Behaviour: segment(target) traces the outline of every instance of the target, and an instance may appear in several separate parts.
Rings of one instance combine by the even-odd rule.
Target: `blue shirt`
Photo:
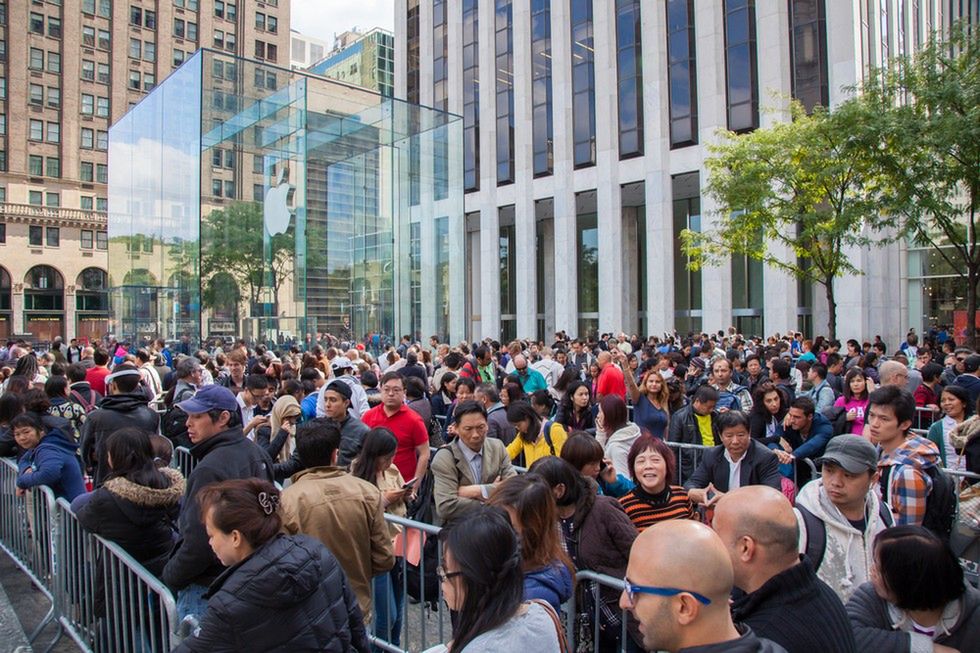
[[[633,422],[639,426],[641,430],[645,430],[655,437],[663,439],[665,434],[668,422],[668,413],[664,410],[656,408],[645,395],[641,395],[638,401],[634,407]]]

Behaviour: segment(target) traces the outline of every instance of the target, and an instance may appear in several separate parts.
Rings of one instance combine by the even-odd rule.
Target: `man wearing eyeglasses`
[[[654,525],[639,535],[632,546],[620,607],[630,612],[638,620],[645,650],[675,653],[786,653],[784,648],[758,636],[748,627],[735,627],[728,607],[734,579],[729,553],[716,533],[703,524],[690,520],[669,520]]]
[[[380,383],[382,403],[367,411],[362,418],[363,423],[370,428],[383,427],[390,429],[397,439],[398,444],[393,462],[407,481],[413,485],[413,496],[427,470],[430,458],[428,432],[419,415],[405,404],[405,389],[404,380],[398,372],[388,371],[382,377]]]
[[[853,653],[856,649],[851,625],[842,603],[832,589],[818,577],[809,559],[798,554],[799,526],[791,505],[781,492],[767,486],[747,486],[728,493],[718,501],[713,521],[714,529],[727,549],[733,566],[735,587],[744,592],[733,602],[732,611],[735,622],[746,624],[761,637],[768,638],[792,653]]]

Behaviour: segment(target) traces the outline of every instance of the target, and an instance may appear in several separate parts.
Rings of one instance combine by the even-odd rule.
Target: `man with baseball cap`
[[[346,468],[359,453],[365,437],[370,429],[359,419],[350,414],[352,399],[352,389],[343,379],[335,379],[327,384],[323,390],[323,401],[326,417],[337,427],[341,434],[337,465]]]
[[[862,437],[845,434],[830,439],[823,455],[815,461],[822,466],[820,478],[805,485],[797,498],[796,509],[800,530],[800,552],[806,554],[817,571],[818,577],[830,586],[845,603],[859,585],[869,579],[869,571],[873,563],[873,542],[878,533],[893,524],[891,512],[880,500],[875,489],[878,482],[878,455],[875,447]]]
[[[331,362],[331,366],[335,379],[348,385],[351,391],[349,399],[349,411],[352,417],[361,419],[366,411],[370,408],[365,390],[358,380],[352,375],[353,363],[346,355],[338,355]],[[329,382],[321,388],[317,403],[317,417],[328,417],[325,402],[325,392]]]
[[[198,463],[188,477],[178,522],[180,536],[163,571],[162,578],[177,594],[177,608],[179,619],[189,615],[202,616],[207,606],[204,595],[210,585],[225,569],[211,549],[198,504],[197,493],[204,487],[212,483],[233,479],[258,478],[273,482],[273,463],[266,452],[244,436],[239,405],[232,391],[220,385],[209,385],[201,388],[190,398],[177,404],[187,415],[188,436],[192,444],[191,453]]]

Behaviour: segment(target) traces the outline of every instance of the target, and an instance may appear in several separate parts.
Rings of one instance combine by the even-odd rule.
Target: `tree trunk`
[[[834,288],[834,277],[827,277],[823,282],[825,288],[829,314],[828,321],[828,338],[832,341],[837,339],[836,331],[837,309]],[[806,337],[814,337],[815,334],[806,334]]]
[[[965,339],[964,344],[972,343],[974,350],[980,351],[980,339],[978,336],[976,328],[977,292],[978,280],[980,280],[980,270],[976,264],[970,264],[968,271],[968,285],[967,308]]]

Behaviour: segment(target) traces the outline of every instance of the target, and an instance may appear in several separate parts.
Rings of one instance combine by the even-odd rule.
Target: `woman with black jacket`
[[[169,468],[158,469],[155,465],[150,433],[131,427],[115,431],[106,441],[110,472],[104,485],[91,493],[81,495],[72,502],[72,510],[86,530],[118,544],[152,573],[159,576],[173,546],[180,501],[184,493],[185,481],[179,471]]]
[[[253,478],[223,481],[203,488],[198,495],[203,520],[215,555],[228,569],[211,584],[206,596],[208,607],[195,634],[182,642],[175,652],[229,653],[243,651],[338,652],[356,651],[368,653],[369,646],[361,609],[338,561],[321,542],[308,537],[282,534],[279,512],[279,491],[268,481]]]
[[[771,444],[778,444],[783,435],[783,420],[789,408],[789,400],[783,392],[770,381],[764,381],[759,383],[753,392],[753,406],[749,416],[751,437],[758,440],[767,446]]]

